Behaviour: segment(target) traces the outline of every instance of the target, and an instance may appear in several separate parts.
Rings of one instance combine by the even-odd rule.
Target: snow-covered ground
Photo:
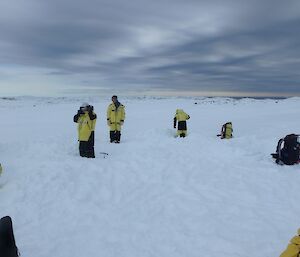
[[[13,99],[0,99],[1,124],[0,161],[5,169],[0,179],[0,217],[10,215],[13,219],[17,243],[23,257],[168,257],[255,257],[278,256],[300,226],[300,206],[299,202],[300,166],[277,166],[269,156],[275,149],[278,139],[289,133],[300,133],[300,98],[283,100],[234,100],[218,98],[212,99],[120,99],[126,106],[127,117],[123,130],[121,145],[110,144],[108,140],[108,129],[106,125],[106,108],[110,100],[90,98],[98,117],[96,131],[96,159],[79,158],[76,125],[73,121],[73,116],[84,99],[17,98]],[[175,130],[171,128],[176,108],[182,108],[192,117],[188,122],[189,135],[186,139],[174,138]],[[234,139],[225,141],[215,136],[226,121],[233,121]],[[99,152],[106,152],[110,155],[105,159]]]

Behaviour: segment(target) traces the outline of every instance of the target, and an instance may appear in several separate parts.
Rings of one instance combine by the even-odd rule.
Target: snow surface
[[[106,122],[106,108],[109,103],[106,99],[24,98],[0,99],[1,125],[0,158],[4,171],[0,179],[0,217],[9,215],[13,218],[16,240],[23,257],[86,257],[90,256],[119,257],[221,257],[254,257],[278,256],[300,226],[300,206],[299,202],[300,166],[276,166],[269,154],[275,150],[278,139],[289,133],[300,133],[300,98],[281,100],[266,100],[214,98],[201,99],[177,98],[170,99],[132,98],[120,99],[126,106],[127,117],[122,135],[122,144],[109,144]],[[76,125],[72,119],[80,104],[88,100],[94,105],[98,117],[96,129],[96,159],[79,158]],[[186,139],[174,138],[175,130],[171,128],[176,108],[183,108],[192,117],[188,122],[189,135]],[[226,121],[233,121],[234,139],[225,141],[215,136]],[[99,152],[108,152],[109,156],[105,159]]]

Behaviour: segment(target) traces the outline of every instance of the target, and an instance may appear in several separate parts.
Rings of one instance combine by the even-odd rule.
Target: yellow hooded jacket
[[[176,124],[178,120],[177,135],[178,136],[184,134],[185,137],[187,134],[187,127],[186,122],[189,118],[190,120],[190,116],[181,109],[177,109],[176,112],[174,119],[174,128],[176,128]]]
[[[114,103],[112,103],[108,106],[107,113],[107,120],[108,124],[110,127],[110,131],[121,131],[121,127],[123,124],[125,120],[125,106],[121,104],[120,104],[118,108],[116,107]]]
[[[77,121],[78,125],[78,140],[81,141],[88,141],[91,135],[92,131],[96,130],[95,129],[96,123],[96,118],[93,120],[90,119],[88,112],[83,113],[85,114],[80,115]],[[95,114],[94,112],[93,114]]]
[[[182,121],[186,121],[186,120],[190,119],[190,116],[181,109],[177,109],[176,112],[175,117],[178,122]]]
[[[300,237],[299,235],[294,237],[290,240],[290,244],[287,247],[285,251],[279,256],[282,257],[298,257],[300,252]],[[300,229],[297,231],[300,232]]]

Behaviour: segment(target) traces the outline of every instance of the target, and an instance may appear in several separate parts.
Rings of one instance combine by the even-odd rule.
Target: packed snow
[[[77,257],[90,256],[121,257],[254,257],[279,256],[300,225],[300,206],[298,197],[300,186],[300,166],[280,166],[275,164],[270,155],[275,149],[278,140],[287,134],[300,132],[300,99],[268,100],[213,98],[119,98],[126,107],[126,120],[122,132],[121,144],[110,144],[105,112],[110,99],[35,98],[20,97],[0,99],[1,123],[0,159],[4,171],[0,179],[0,217],[9,215],[13,218],[16,242],[23,257]],[[78,153],[77,126],[72,119],[81,103],[87,101],[93,105],[98,116],[95,135],[96,159],[81,158]],[[188,122],[188,138],[174,138],[176,131],[172,128],[174,115],[177,108],[183,109],[192,117]],[[220,132],[221,125],[228,121],[233,121],[234,138],[230,140],[221,140],[215,136]],[[105,159],[101,151],[109,154]]]

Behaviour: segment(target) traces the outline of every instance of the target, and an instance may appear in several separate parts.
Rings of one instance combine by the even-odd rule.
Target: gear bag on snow
[[[291,165],[296,164],[300,162],[300,136],[295,134],[291,134],[279,140],[277,145],[276,152],[276,153],[271,154],[273,158],[277,159],[276,160],[276,163],[279,164],[284,165],[282,164]]]
[[[0,219],[0,256],[3,257],[17,257],[19,256],[17,247],[15,241],[15,239],[13,231],[12,221],[10,217],[7,216]]]
[[[233,132],[232,123],[233,122],[229,122],[225,123],[222,127],[221,132],[222,133],[216,136],[221,137],[221,139],[229,139],[233,137],[232,132]]]

